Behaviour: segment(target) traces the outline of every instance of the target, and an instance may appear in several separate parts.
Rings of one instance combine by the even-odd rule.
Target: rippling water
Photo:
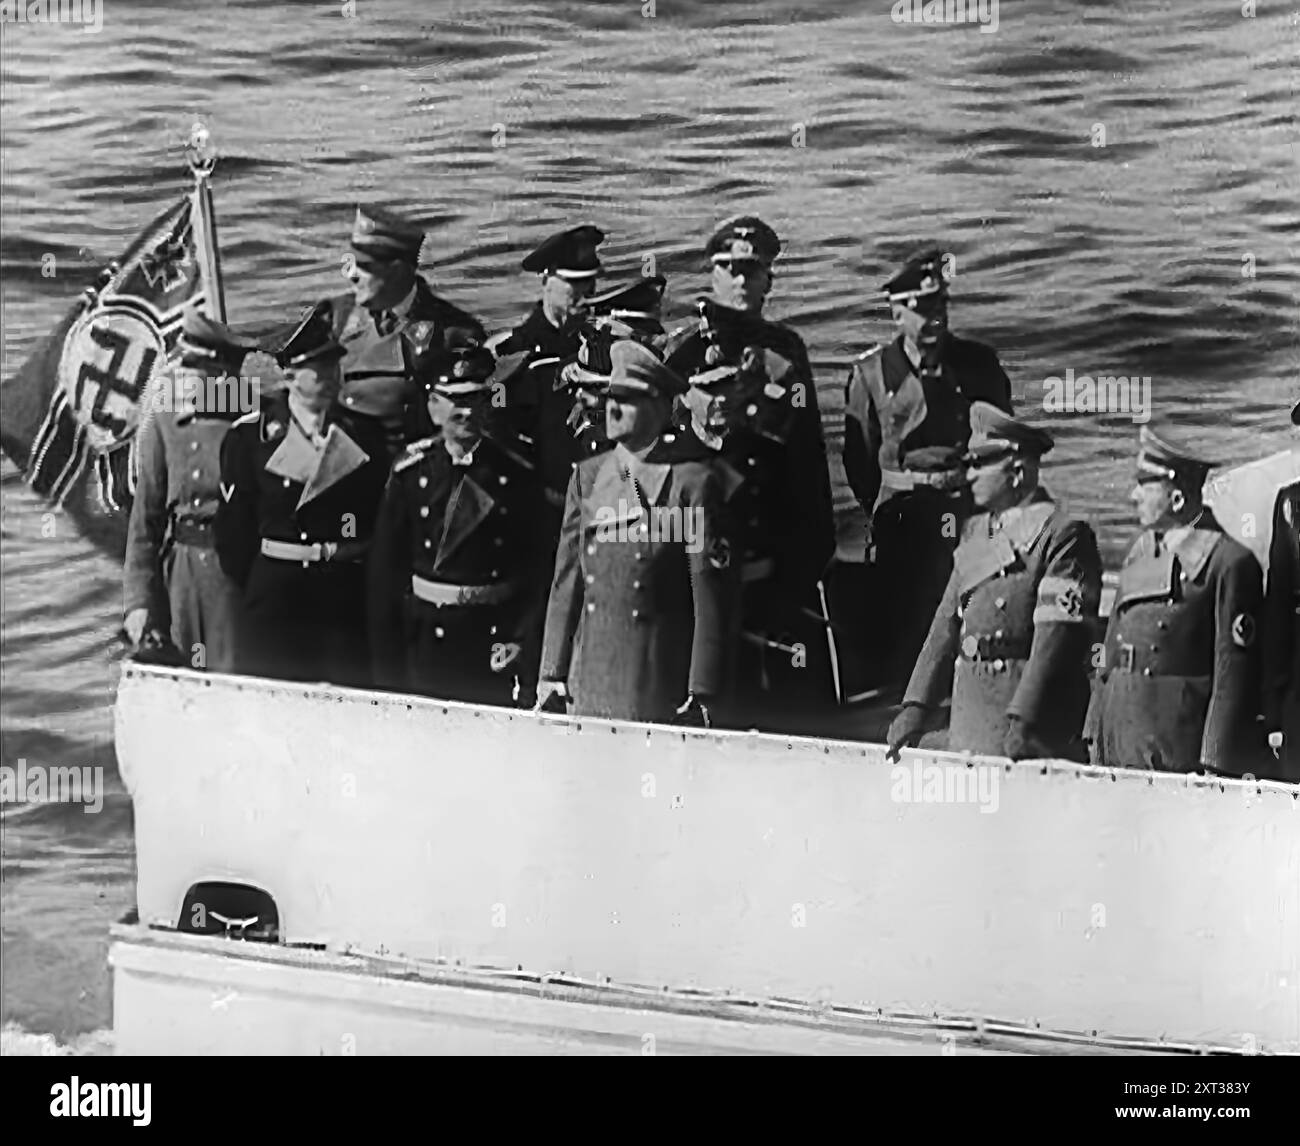
[[[957,254],[952,326],[998,347],[1024,410],[1040,406],[1045,378],[1066,372],[1151,376],[1154,414],[1184,423],[1217,458],[1240,462],[1288,445],[1282,410],[1297,394],[1297,194],[1294,17],[1266,4],[1252,20],[1223,0],[1039,1],[1002,3],[998,28],[895,26],[886,0],[756,3],[660,0],[651,19],[638,2],[475,3],[357,0],[355,19],[317,1],[187,6],[176,1],[103,0],[103,32],[39,25],[0,25],[2,371],[11,373],[94,273],[187,184],[179,150],[197,117],[207,122],[223,154],[214,182],[230,315],[237,323],[284,316],[336,288],[355,200],[389,201],[427,224],[426,266],[439,290],[500,329],[528,308],[535,285],[517,261],[546,232],[589,218],[610,232],[603,255],[613,278],[638,274],[649,256],[670,281],[669,315],[684,315],[703,281],[699,245],[717,219],[743,209],[764,215],[788,241],[769,309],[804,332],[817,367],[832,453],[842,438],[840,387],[850,357],[889,331],[874,291],[905,251],[932,237]],[[101,815],[59,805],[5,807],[3,841],[4,1020],[64,1038],[108,1023],[105,926],[132,901],[130,807],[112,768],[111,717],[119,595],[117,569],[34,503],[7,464],[3,484],[3,760],[105,766],[111,788]],[[1136,426],[1125,416],[1037,415],[1058,439],[1048,485],[1096,523],[1112,560],[1133,533],[1124,506]],[[53,254],[56,276],[42,276],[42,256]]]

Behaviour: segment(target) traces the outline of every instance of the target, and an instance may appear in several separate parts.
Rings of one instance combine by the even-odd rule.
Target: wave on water
[[[112,1031],[108,1029],[95,1030],[75,1037],[67,1044],[61,1043],[52,1035],[27,1031],[17,1023],[8,1023],[0,1031],[0,1057],[110,1056],[114,1054]]]

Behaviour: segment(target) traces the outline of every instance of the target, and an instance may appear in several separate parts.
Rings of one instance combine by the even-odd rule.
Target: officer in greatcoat
[[[725,697],[733,642],[736,571],[719,482],[708,459],[683,451],[679,442],[665,443],[673,396],[686,385],[647,348],[630,340],[614,344],[606,416],[613,449],[579,463],[570,481],[545,626],[538,705],[545,708],[556,697],[571,697],[576,715],[654,722],[707,725],[717,698]]]
[[[489,350],[469,351],[433,389],[450,406],[435,432],[410,444],[394,466],[384,498],[369,559],[369,618],[377,686],[474,703],[508,705],[518,690],[530,700],[535,692],[541,616],[550,571],[540,568],[545,552],[538,532],[542,494],[534,469],[519,442],[508,438],[501,411],[491,403],[498,386],[508,385],[527,358],[522,352],[495,361]]]
[[[1048,433],[1019,422],[992,404],[974,403],[970,411],[972,431],[965,460],[975,511],[956,550],[954,567],[904,695],[904,707],[888,731],[890,750],[917,743],[944,700],[951,698],[950,750],[1018,758],[1086,759],[1080,734],[1088,701],[1091,641],[1101,593],[1101,563],[1096,540],[1088,524],[1069,518],[1039,483],[1039,460],[1054,444]]]
[[[564,500],[574,463],[572,431],[568,423],[573,403],[559,377],[562,367],[577,355],[588,302],[602,268],[596,249],[606,236],[600,228],[586,224],[550,236],[522,260],[523,270],[539,275],[542,295],[526,318],[503,337],[494,337],[490,344],[499,356],[528,353],[528,369],[507,392],[506,402],[518,431],[533,445],[538,471],[550,509],[550,523],[557,538]]]
[[[788,716],[820,707],[834,698],[828,629],[819,583],[836,549],[833,506],[817,392],[806,348],[796,331],[763,315],[782,243],[770,225],[754,215],[725,219],[708,239],[704,251],[710,270],[710,295],[697,301],[698,320],[674,331],[667,339],[666,362],[692,384],[679,407],[679,429],[696,435],[727,465],[724,474],[741,545],[745,603],[735,678],[735,720],[748,724],[757,720],[789,726]]]
[[[1261,692],[1259,626],[1263,596],[1262,569],[1247,548],[1229,536],[1202,501],[1202,486],[1212,465],[1143,426],[1140,431],[1137,482],[1131,495],[1143,530],[1125,558],[1100,657],[1086,731],[1095,764],[1182,773],[1205,770],[1231,774],[1258,773],[1260,748],[1255,722]]]
[[[855,361],[846,383],[844,463],[847,479],[869,520],[867,558],[873,573],[874,596],[888,603],[887,614],[873,620],[873,637],[886,650],[881,663],[888,679],[907,678],[952,568],[952,555],[971,507],[961,459],[970,436],[969,409],[978,400],[1012,413],[1010,383],[994,351],[986,345],[951,334],[947,329],[948,293],[941,251],[928,249],[911,258],[883,288],[899,335],[888,346],[873,345]]]
[[[344,347],[341,404],[351,412],[379,419],[386,428],[390,455],[400,451],[407,429],[404,418],[412,405],[422,406],[427,386],[449,368],[459,343],[482,344],[487,336],[479,320],[436,294],[417,269],[425,234],[422,228],[390,210],[368,206],[357,208],[346,269],[352,290],[326,300],[334,336]]]
[[[790,730],[835,700],[819,583],[836,544],[828,487],[814,478],[825,459],[811,420],[791,402],[798,376],[792,363],[773,351],[751,346],[740,354],[737,366],[719,365],[690,377],[688,392],[677,402],[676,429],[683,437],[699,441],[714,460],[735,529],[742,586],[742,620],[736,657],[733,722]]]
[[[288,391],[262,397],[261,410],[236,421],[221,448],[221,501],[215,521],[217,551],[223,568],[242,591],[242,619],[236,667],[245,674],[364,687],[370,683],[370,661],[366,637],[364,563],[389,469],[385,429],[380,421],[340,405],[342,347],[333,337],[327,305],[321,303],[285,339],[274,338],[267,347],[288,377]]]
[[[1263,613],[1264,703],[1265,728],[1275,765],[1268,774],[1292,783],[1300,782],[1300,480],[1283,487],[1277,495],[1273,515],[1266,594]],[[1291,422],[1300,427],[1300,402],[1291,411]]]
[[[136,650],[148,645],[147,636],[169,639],[186,667],[222,672],[233,671],[239,591],[224,573],[215,553],[213,524],[219,503],[220,445],[232,422],[244,413],[238,402],[254,393],[238,381],[243,360],[254,344],[235,335],[228,327],[189,307],[182,320],[179,371],[158,380],[159,389],[151,391],[139,435],[139,473],[129,521],[124,569],[124,629]]]

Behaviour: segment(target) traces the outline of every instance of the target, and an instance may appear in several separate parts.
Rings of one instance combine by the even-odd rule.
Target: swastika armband
[[[1039,582],[1036,605],[1033,615],[1033,624],[1062,623],[1081,623],[1084,619],[1085,590],[1081,581],[1067,577],[1047,576]]]

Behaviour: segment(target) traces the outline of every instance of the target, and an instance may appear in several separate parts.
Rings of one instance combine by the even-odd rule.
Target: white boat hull
[[[1021,1028],[1249,1051],[1300,1051],[1300,817],[1293,787],[1099,770],[1061,763],[976,762],[951,774],[986,782],[942,803],[926,801],[926,768],[970,761],[950,754],[904,753],[902,771],[889,766],[879,745],[581,721],[365,692],[127,666],[117,701],[117,743],[121,769],[134,798],[141,924],[175,928],[188,888],[206,880],[265,888],[277,903],[282,941],[543,976],[559,973],[613,990],[641,986],[795,1001],[805,1011],[834,1006],[900,1014],[987,1017]],[[233,1049],[206,984],[225,982],[215,964],[245,959],[233,988],[283,999],[281,1036],[261,1030],[269,1046],[316,1054],[339,1030],[313,1025],[303,1000],[330,995],[320,968],[294,968],[294,980],[275,980],[252,953],[277,949],[211,938],[172,937],[187,950],[154,952],[155,974],[128,962],[148,946],[138,928],[115,948],[116,1025],[124,1052]],[[359,1053],[445,1047],[415,1016],[415,1029],[373,1039]],[[203,1002],[182,1007],[178,982]]]

